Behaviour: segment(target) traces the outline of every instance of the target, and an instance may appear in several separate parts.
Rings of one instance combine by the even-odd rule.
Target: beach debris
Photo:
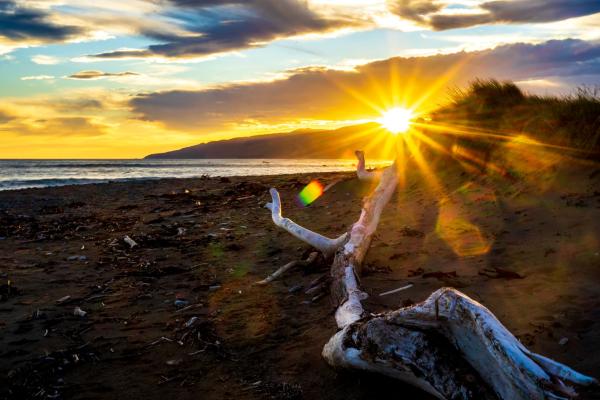
[[[166,364],[170,366],[176,366],[180,364],[184,360],[180,358],[176,359],[174,359],[166,361]]]
[[[255,282],[256,285],[264,285],[269,283],[278,278],[286,272],[298,266],[306,267],[310,266],[317,260],[318,256],[318,252],[311,252],[306,260],[295,260],[288,263],[283,266],[270,275],[266,278],[260,281]]]
[[[87,315],[87,312],[83,310],[79,307],[75,307],[73,314],[78,317],[83,318]]]
[[[384,292],[379,294],[380,297],[383,296],[391,295],[392,294],[409,289],[409,288],[413,287],[413,284],[411,283],[409,284],[399,288]]]
[[[197,316],[193,316],[185,323],[185,327],[188,328],[192,327],[199,319]]]
[[[492,267],[488,268],[479,271],[479,275],[482,275],[494,279],[505,279],[509,280],[516,279],[523,279],[525,277],[513,271],[508,270],[497,267]]]
[[[567,337],[564,337],[560,339],[558,343],[559,345],[563,346],[567,344],[569,340]]]
[[[87,256],[83,255],[75,255],[67,257],[67,261],[87,261]]]
[[[210,286],[209,287],[209,292],[212,292],[217,290],[221,288],[221,285],[212,285]]]
[[[137,242],[136,242],[127,235],[126,235],[123,240],[132,248],[138,245]]]
[[[174,303],[175,307],[180,308],[185,307],[189,305],[189,301],[185,299],[179,299],[179,298],[174,301]]]
[[[292,294],[300,292],[303,289],[303,285],[294,285],[288,289],[288,293],[290,293]]]
[[[63,304],[67,302],[71,299],[71,297],[70,295],[66,295],[56,301],[57,304]]]

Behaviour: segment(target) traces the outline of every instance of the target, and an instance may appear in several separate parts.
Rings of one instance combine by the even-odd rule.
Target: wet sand
[[[251,285],[287,262],[305,257],[311,248],[274,227],[265,206],[269,187],[279,188],[285,215],[316,231],[333,237],[345,231],[359,216],[362,197],[371,189],[348,172],[311,175],[168,180],[105,184],[0,192],[0,394],[1,398],[136,399],[356,399],[389,398],[388,392],[410,400],[431,398],[416,389],[382,377],[330,369],[320,357],[322,346],[335,331],[332,307],[326,293],[304,293],[314,281],[327,275],[327,264],[305,271],[295,270],[267,286]],[[422,173],[412,168],[386,209],[365,264],[362,286],[371,295],[365,304],[371,312],[380,312],[421,301],[440,286],[454,286],[484,304],[531,349],[600,379],[600,170],[568,161],[524,174],[516,181],[466,173],[454,162],[440,160],[432,167],[440,186],[432,188]],[[313,204],[305,208],[296,201],[297,192],[314,178],[325,184],[340,181]],[[413,288],[381,298],[381,293],[411,283]],[[599,399],[600,393],[595,388],[582,393],[582,399]],[[132,248],[122,239],[127,235],[138,244]],[[76,306],[87,313],[84,317],[73,315]]]

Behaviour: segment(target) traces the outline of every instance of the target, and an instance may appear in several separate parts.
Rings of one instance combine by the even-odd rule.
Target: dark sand
[[[265,288],[251,285],[282,265],[306,255],[310,247],[275,228],[264,205],[271,185],[281,190],[285,215],[321,233],[333,236],[343,233],[358,216],[362,197],[370,189],[348,173],[248,178],[170,180],[92,185],[0,192],[0,393],[2,398],[137,399],[360,399],[389,398],[424,399],[429,397],[415,389],[386,378],[330,369],[320,357],[322,346],[336,330],[329,297],[303,293],[311,282],[328,272],[326,264],[309,271],[294,271]],[[528,171],[516,182],[464,173],[456,164],[433,167],[448,197],[444,201],[426,185],[421,173],[413,171],[387,207],[367,258],[362,285],[370,295],[365,305],[374,313],[421,301],[440,286],[455,286],[485,305],[531,349],[600,379],[600,171],[585,165],[564,162]],[[327,183],[343,179],[310,207],[300,207],[294,198],[303,185],[315,178]],[[378,294],[410,283],[414,288],[381,298]],[[189,302],[190,307],[180,310],[173,303],[179,298]],[[127,234],[140,245],[132,249],[122,240]],[[598,390],[587,390],[581,398],[600,398]],[[85,319],[72,315],[76,306],[87,312]],[[198,317],[190,328],[184,325],[193,317]],[[303,290],[289,292],[295,285],[303,285]],[[71,298],[60,304],[56,303],[66,295]]]

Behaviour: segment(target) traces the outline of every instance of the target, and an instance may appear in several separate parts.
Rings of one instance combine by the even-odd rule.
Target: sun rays
[[[439,218],[432,233],[441,240],[460,258],[482,256],[490,251],[493,242],[478,219],[476,208],[486,204],[485,212],[492,213],[492,201],[484,202],[467,198],[462,205],[454,202],[458,196],[447,180],[446,169],[458,168],[468,187],[482,185],[482,191],[508,190],[515,185],[517,176],[527,183],[536,184],[535,179],[542,174],[553,174],[546,165],[555,165],[557,158],[576,154],[576,149],[532,139],[522,128],[515,127],[513,131],[478,124],[461,115],[439,115],[441,91],[462,68],[461,63],[447,67],[447,72],[423,89],[417,72],[408,76],[399,76],[392,64],[386,80],[368,75],[360,88],[350,87],[339,81],[332,81],[336,86],[352,98],[365,109],[372,111],[372,124],[366,124],[364,129],[348,136],[342,143],[349,143],[358,137],[368,138],[368,143],[363,150],[372,159],[396,160],[400,189],[405,188],[408,180],[407,171],[416,169],[425,186],[438,200]],[[402,196],[398,196],[397,206],[401,212]],[[537,159],[553,161],[542,163]],[[364,111],[358,114],[364,119]]]

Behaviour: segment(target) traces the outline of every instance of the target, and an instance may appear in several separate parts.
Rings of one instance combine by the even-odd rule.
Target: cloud
[[[26,76],[19,78],[24,81],[31,80],[51,80],[55,78],[54,76],[46,75],[37,75],[33,76]]]
[[[59,63],[61,61],[57,58],[52,56],[42,55],[36,55],[31,58],[32,62],[36,64],[45,65],[54,65]]]
[[[61,136],[96,136],[106,134],[106,126],[95,122],[92,119],[84,117],[61,117],[47,120],[39,120],[35,121],[37,127],[29,132],[27,133],[42,134],[49,134]]]
[[[600,12],[600,2],[595,0],[502,0],[485,2],[474,8],[469,9],[462,13],[455,9],[450,13],[445,4],[434,0],[388,0],[388,6],[389,10],[399,16],[413,21],[436,30],[443,30],[468,27],[476,25],[499,23],[540,23],[557,21],[594,14]]]
[[[427,0],[388,0],[388,6],[389,10],[400,17],[422,24],[426,24],[426,20],[425,16],[441,11],[445,6],[437,1]]]
[[[7,123],[14,119],[15,117],[12,116],[5,112],[1,110],[0,111],[0,125],[6,124]]]
[[[0,3],[0,37],[14,43],[35,41],[37,43],[47,43],[64,41],[74,37],[83,32],[82,29],[76,26],[60,25],[50,20],[51,15],[45,10],[18,5],[14,0],[2,0]]]
[[[33,119],[26,117],[8,116],[4,117],[0,111],[0,132],[10,132],[14,134],[26,136],[70,136],[87,137],[104,135],[107,131],[108,127],[102,123],[96,122],[93,118],[87,117],[55,117],[39,119]]]
[[[445,101],[448,87],[465,84],[475,78],[493,78],[519,81],[537,79],[567,80],[572,83],[581,84],[591,77],[600,78],[600,44],[569,39],[538,44],[514,44],[501,46],[491,50],[409,58],[399,57],[358,66],[351,70],[335,70],[322,67],[305,68],[289,71],[287,78],[266,82],[232,84],[195,91],[176,90],[141,94],[131,100],[132,110],[143,120],[158,121],[177,129],[208,130],[218,128],[225,128],[244,123],[261,123],[274,124],[286,121],[309,120],[345,120],[377,117],[371,103],[377,103],[381,106],[392,103],[391,99],[381,98],[382,94],[393,92],[395,88],[412,102],[425,93],[430,94],[429,105],[434,106]]]
[[[296,0],[170,0],[171,8],[163,11],[166,17],[177,21],[183,32],[173,32],[144,27],[139,33],[160,42],[140,50],[119,50],[93,55],[99,59],[156,57],[177,58],[203,57],[256,47],[277,39],[313,33],[323,33],[346,27],[359,26],[361,22],[346,16],[328,17],[319,14],[311,9],[306,1]]]
[[[94,70],[87,70],[81,71],[68,76],[69,79],[84,80],[89,80],[100,79],[110,77],[125,77],[136,76],[140,75],[134,72],[127,71],[123,72],[111,73]]]

